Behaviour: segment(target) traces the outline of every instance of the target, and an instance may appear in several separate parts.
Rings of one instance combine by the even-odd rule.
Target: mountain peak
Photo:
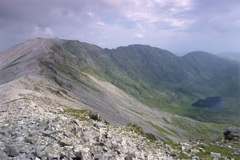
[[[198,56],[213,56],[217,57],[217,56],[208,52],[202,51],[194,51],[190,52],[183,56],[184,57],[193,56],[191,57],[195,56],[193,57]]]

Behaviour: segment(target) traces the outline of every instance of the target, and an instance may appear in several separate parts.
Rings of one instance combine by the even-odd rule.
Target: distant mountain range
[[[49,39],[36,38],[17,45],[4,52],[0,53],[0,85],[4,85],[24,77],[30,80],[21,82],[43,96],[51,93],[59,98],[59,103],[62,101],[75,107],[84,106],[100,113],[110,122],[116,124],[138,123],[146,130],[156,133],[167,125],[169,129],[164,133],[169,132],[176,136],[173,130],[184,132],[181,125],[189,121],[189,127],[195,128],[204,125],[207,129],[203,131],[211,132],[212,126],[194,120],[205,122],[213,122],[221,124],[226,124],[239,125],[239,99],[240,95],[239,82],[240,65],[238,62],[229,60],[209,53],[197,51],[186,54],[185,56],[179,57],[168,51],[146,45],[131,45],[114,49],[103,49],[98,46],[73,40]],[[220,111],[215,111],[205,107],[198,107],[192,106],[192,104],[207,97],[221,97],[228,107]],[[188,134],[177,135],[178,138],[190,137],[199,131],[189,129]],[[181,116],[188,117],[195,120],[185,119]],[[174,139],[171,135],[167,138]]]
[[[219,56],[230,59],[231,60],[235,60],[240,61],[240,52],[228,52],[224,53],[216,54]]]

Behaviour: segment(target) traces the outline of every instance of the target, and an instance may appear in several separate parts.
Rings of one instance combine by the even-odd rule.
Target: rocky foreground
[[[38,160],[40,159],[45,160],[49,159],[82,160],[135,160],[139,159],[146,160],[155,160],[188,159],[192,160],[207,159],[215,159],[236,160],[240,159],[240,129],[230,129],[225,132],[225,140],[221,139],[207,142],[203,141],[185,142],[178,143],[168,142],[168,143],[156,140],[150,135],[146,136],[141,129],[134,125],[117,127],[107,124],[99,115],[88,110],[83,110],[68,108],[53,101],[47,98],[39,98],[30,96],[9,101],[1,104],[0,111],[0,160],[5,160],[9,159],[14,160]]]
[[[42,159],[66,159],[70,160],[72,159],[89,160],[93,159],[98,160],[108,160],[123,159],[127,160],[136,159],[147,159],[151,160],[164,159],[173,159],[164,147],[159,147],[163,144],[160,142],[154,143],[142,136],[127,127],[114,127],[107,124],[103,121],[100,121],[99,117],[94,116],[90,118],[86,111],[80,110],[75,114],[73,109],[67,109],[61,106],[58,107],[54,106],[44,104],[39,101],[34,101],[27,99],[20,99],[7,103],[0,108],[0,159],[2,160],[6,159],[23,160],[31,159],[35,160]]]

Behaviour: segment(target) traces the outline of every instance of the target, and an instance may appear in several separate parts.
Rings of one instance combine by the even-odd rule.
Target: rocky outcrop
[[[225,140],[236,140],[240,138],[240,128],[229,128],[224,132],[224,136]]]
[[[165,148],[161,147],[162,143],[161,142],[153,143],[144,137],[130,130],[126,127],[117,127],[111,126],[99,120],[99,115],[91,117],[91,118],[86,115],[84,121],[70,115],[61,107],[47,105],[40,102],[26,99],[19,99],[0,108],[0,159],[19,159],[23,160],[32,159],[36,160],[41,159],[61,159],[70,160],[72,159],[89,160],[93,159],[98,160],[112,160],[123,159],[127,160],[138,159],[173,159],[166,153]]]
[[[30,94],[25,94],[20,97],[11,98],[3,97],[0,106],[0,160],[5,160],[9,159],[16,160],[25,160],[32,159],[36,160],[43,159],[73,159],[90,160],[94,159],[99,160],[128,160],[147,159],[149,160],[162,159],[166,160],[171,159],[190,159],[194,160],[203,159],[224,159],[229,160],[238,159],[239,155],[240,143],[237,141],[225,141],[221,139],[218,141],[207,142],[199,140],[198,141],[174,143],[172,142],[167,143],[157,140],[150,140],[146,138],[147,136],[137,125],[131,124],[128,126],[120,126],[118,127],[107,124],[104,120],[98,113],[87,110],[82,110],[70,108],[65,104],[60,104],[55,98],[39,97]],[[8,95],[14,96],[17,92],[12,92]]]

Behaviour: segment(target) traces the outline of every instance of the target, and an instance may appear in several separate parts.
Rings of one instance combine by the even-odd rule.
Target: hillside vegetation
[[[108,122],[113,125],[122,125],[135,124],[141,127],[148,137],[154,139],[153,135],[158,139],[175,142],[198,139],[212,139],[219,135],[231,125],[239,125],[239,68],[239,64],[204,52],[200,52],[190,53],[183,57],[178,57],[168,51],[144,45],[132,45],[115,49],[103,49],[95,45],[69,40],[36,38],[17,45],[0,54],[0,99],[3,105],[13,102],[19,99],[29,99],[32,94],[41,99],[49,99],[50,102],[55,102],[60,106],[70,106],[84,111],[88,110],[99,113]],[[208,97],[220,97],[228,107],[219,111],[211,110],[211,108],[199,106],[199,107],[192,106],[192,104]],[[77,116],[69,110],[67,111],[73,116]],[[83,120],[89,121],[84,117],[79,117]]]
[[[88,73],[94,74],[103,79],[110,82],[147,105],[165,111],[189,117],[200,121],[222,123],[230,123],[235,125],[239,125],[239,90],[239,64],[208,53],[199,51],[190,53],[182,57],[179,57],[168,51],[144,45],[132,45],[111,50],[109,49],[102,49],[96,46],[76,41],[65,41],[62,46],[64,50],[78,58],[77,67]],[[192,106],[192,104],[202,98],[218,96],[223,98],[228,107],[226,109],[217,112],[207,108],[197,108]]]

